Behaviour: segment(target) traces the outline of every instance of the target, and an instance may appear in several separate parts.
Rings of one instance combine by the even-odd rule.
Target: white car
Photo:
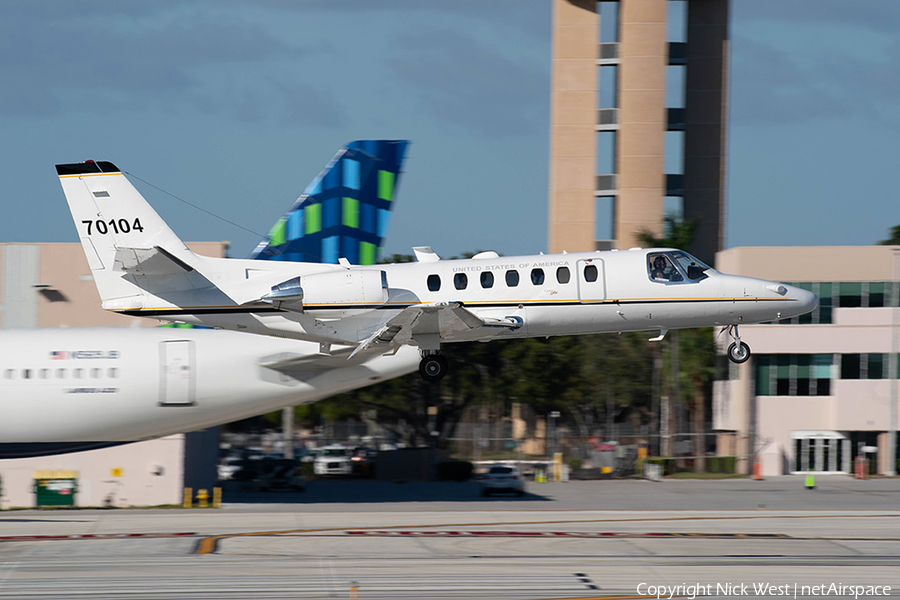
[[[314,461],[314,473],[317,475],[344,475],[348,476],[352,474],[351,449],[341,445],[323,446]]]
[[[217,474],[218,480],[223,481],[231,480],[234,474],[241,469],[241,458],[234,456],[230,456],[221,460],[217,466]]]
[[[481,481],[482,487],[482,496],[488,496],[496,492],[509,492],[521,496],[525,493],[523,477],[516,466],[508,465],[492,465],[484,476]]]

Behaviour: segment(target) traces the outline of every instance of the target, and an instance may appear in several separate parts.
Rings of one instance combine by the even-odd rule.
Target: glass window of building
[[[832,377],[834,357],[830,354],[802,355],[781,354],[777,355],[762,355],[755,355],[756,395],[767,396],[825,396],[830,394],[830,382]]]

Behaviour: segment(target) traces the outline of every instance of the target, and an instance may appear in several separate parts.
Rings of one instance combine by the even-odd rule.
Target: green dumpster
[[[39,470],[34,472],[34,488],[36,499],[36,506],[40,507],[75,506],[75,495],[77,491],[77,471],[71,470]]]

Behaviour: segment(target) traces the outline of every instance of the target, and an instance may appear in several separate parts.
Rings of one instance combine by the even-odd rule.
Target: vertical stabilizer
[[[130,297],[141,292],[134,285],[134,276],[156,276],[191,272],[195,256],[175,234],[113,163],[102,161],[89,161],[82,163],[55,165],[81,242],[102,300],[106,303],[110,299]]]
[[[345,258],[352,264],[369,265],[377,262],[395,198],[409,141],[402,140],[363,140],[351,142],[337,153],[251,254],[253,259],[330,263],[337,264],[339,258]]]

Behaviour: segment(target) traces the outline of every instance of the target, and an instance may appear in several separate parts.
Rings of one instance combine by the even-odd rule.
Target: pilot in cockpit
[[[650,272],[651,278],[655,281],[669,282],[678,281],[682,281],[682,277],[673,264],[665,255],[661,254],[651,256],[651,267]]]

